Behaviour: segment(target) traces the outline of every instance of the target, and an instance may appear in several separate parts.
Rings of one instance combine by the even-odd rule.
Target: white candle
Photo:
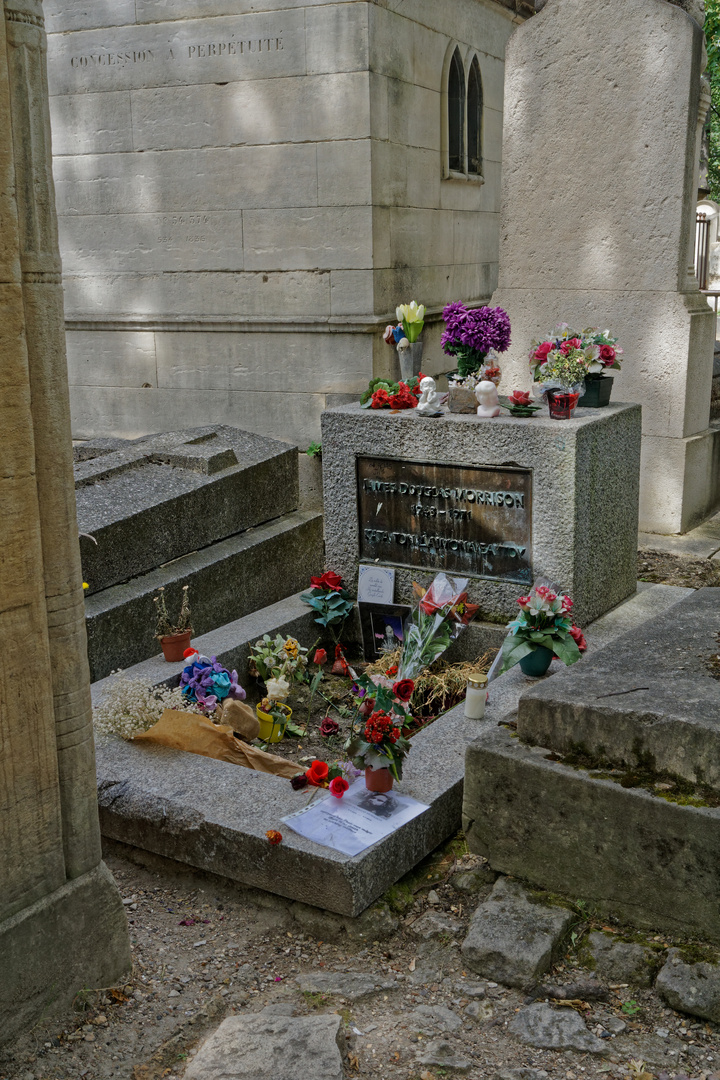
[[[469,676],[466,693],[464,715],[467,719],[478,720],[484,719],[487,696],[487,686],[488,680],[487,675],[480,673],[474,673]]]

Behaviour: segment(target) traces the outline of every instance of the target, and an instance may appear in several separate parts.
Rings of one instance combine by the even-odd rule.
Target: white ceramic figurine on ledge
[[[487,381],[483,381],[478,384],[475,392],[478,403],[477,416],[481,418],[491,418],[499,416],[501,409],[498,396],[497,388],[493,382]]]
[[[442,415],[442,410],[440,406],[440,398],[436,391],[436,384],[434,378],[427,376],[421,380],[420,385],[421,395],[417,407],[417,414],[428,417],[436,417]]]

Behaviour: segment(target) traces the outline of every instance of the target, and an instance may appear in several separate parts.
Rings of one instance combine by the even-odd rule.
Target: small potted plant
[[[501,308],[484,307],[468,310],[462,303],[454,302],[445,307],[443,314],[446,327],[441,339],[443,350],[446,354],[457,359],[457,370],[448,374],[450,411],[458,413],[474,413],[478,407],[474,392],[479,382],[489,381],[499,385],[501,374],[497,354],[505,352],[509,346],[511,329],[508,314]]]
[[[356,768],[364,770],[366,786],[368,790],[380,793],[388,792],[393,786],[393,780],[401,780],[404,759],[410,749],[411,744],[402,734],[403,716],[379,708],[368,715],[362,734],[351,739],[346,748],[349,757]]]
[[[530,352],[530,366],[536,382],[541,381],[541,374],[548,361],[549,353],[559,350],[566,354],[571,349],[578,349],[583,353],[587,364],[584,392],[578,402],[579,407],[603,407],[609,404],[614,378],[607,373],[612,370],[619,370],[622,362],[623,351],[610,331],[591,328],[576,332],[566,322],[557,326],[553,332],[542,340],[533,342]]]
[[[270,697],[266,697],[255,707],[260,727],[259,736],[264,742],[275,743],[280,742],[284,736],[292,715],[292,709],[283,702],[275,700]]]
[[[570,419],[584,390],[588,366],[588,361],[584,352],[574,346],[570,346],[565,349],[552,350],[547,356],[546,362],[542,366],[538,378],[543,396],[547,399],[550,417],[556,419]]]
[[[570,612],[574,604],[568,595],[561,596],[548,585],[537,584],[528,595],[518,598],[521,611],[518,617],[508,625],[509,633],[504,642],[501,650],[502,662],[499,675],[518,664],[526,675],[537,677],[545,675],[554,656],[569,666],[578,661],[587,646],[581,630],[575,626]]]
[[[249,673],[257,679],[262,695],[266,694],[271,680],[284,679],[289,683],[304,681],[307,664],[307,649],[301,646],[295,638],[278,634],[273,638],[266,634],[250,647]]]
[[[178,621],[172,622],[167,607],[164,587],[160,587],[153,599],[156,609],[156,637],[160,642],[165,660],[169,662],[183,661],[185,651],[189,648],[193,631],[191,621],[191,616],[188,593],[190,588],[186,584],[182,589],[182,598]]]

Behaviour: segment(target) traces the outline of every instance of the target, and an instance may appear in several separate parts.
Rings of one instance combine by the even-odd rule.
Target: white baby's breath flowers
[[[93,725],[98,734],[116,734],[128,740],[150,729],[160,718],[165,709],[180,709],[185,711],[200,712],[197,708],[182,697],[180,687],[173,688],[148,686],[143,680],[126,676],[120,673],[114,679],[98,704],[93,706]]]

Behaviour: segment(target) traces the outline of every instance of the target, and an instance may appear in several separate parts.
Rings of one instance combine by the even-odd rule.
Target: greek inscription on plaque
[[[532,472],[526,469],[459,466],[360,456],[357,462],[360,559],[393,565],[452,571],[466,575],[532,585]]]

